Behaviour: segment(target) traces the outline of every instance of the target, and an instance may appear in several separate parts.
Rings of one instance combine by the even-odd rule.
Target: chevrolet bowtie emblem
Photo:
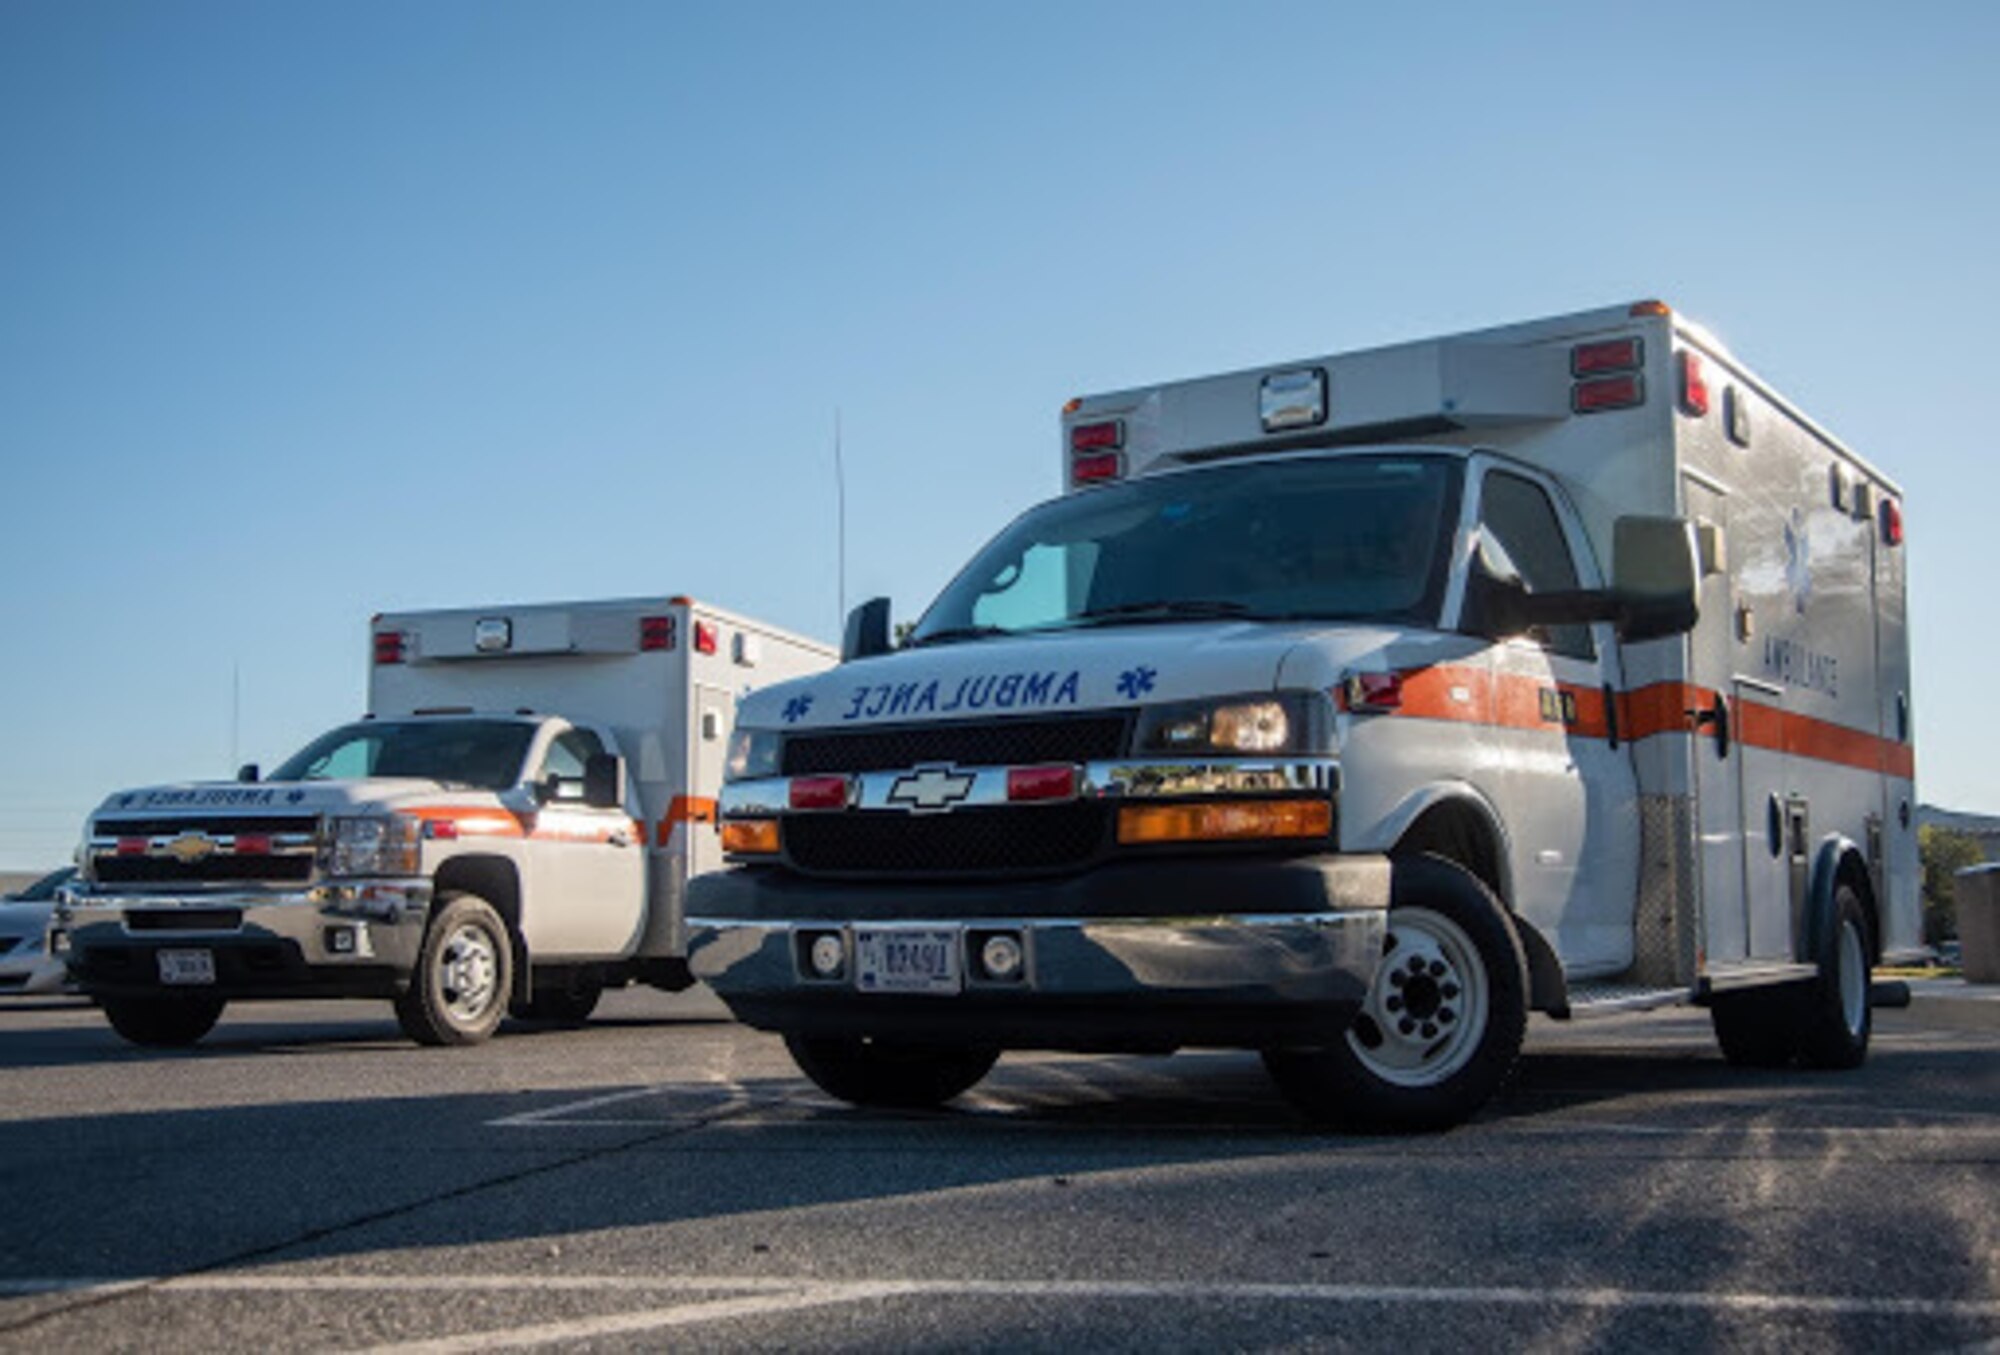
[[[165,844],[162,851],[185,865],[192,865],[207,858],[216,852],[218,845],[214,839],[201,832],[190,830],[180,834]]]
[[[955,773],[940,766],[921,769],[898,779],[892,786],[887,798],[890,804],[906,807],[913,812],[935,812],[944,810],[966,799],[971,793],[976,778],[971,774]]]

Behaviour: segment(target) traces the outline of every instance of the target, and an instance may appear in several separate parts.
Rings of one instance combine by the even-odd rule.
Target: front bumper
[[[103,893],[72,890],[59,905],[51,934],[65,950],[71,979],[89,995],[142,995],[167,991],[158,952],[200,950],[212,956],[214,979],[197,990],[230,999],[317,996],[388,997],[405,990],[417,961],[432,894],[429,880],[353,880],[291,892],[247,890],[181,894]]]
[[[810,881],[769,867],[731,870],[690,883],[690,965],[747,1024],[797,1035],[877,1035],[909,1041],[1064,1049],[1168,1049],[1185,1045],[1248,1047],[1325,1041],[1342,1029],[1361,1003],[1380,956],[1387,923],[1388,862],[1380,857],[1325,855],[1293,858],[1221,857],[1118,863],[1062,881],[948,886]],[[804,957],[811,938],[836,933],[851,958],[857,930],[890,924],[948,931],[956,940],[963,989],[942,996],[862,992],[847,972],[834,980],[814,976]],[[969,942],[998,931],[1019,938],[1027,959],[1020,977],[1004,981],[981,978]]]

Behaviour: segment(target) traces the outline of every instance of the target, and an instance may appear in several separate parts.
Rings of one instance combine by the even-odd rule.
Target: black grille
[[[1104,804],[1082,802],[1064,805],[959,812],[934,815],[869,812],[790,816],[784,823],[784,850],[790,865],[807,874],[894,876],[1045,873],[1080,867],[1106,848],[1110,811]]]
[[[236,931],[242,927],[242,910],[225,908],[189,908],[128,911],[125,915],[125,926],[135,932],[212,931]]]
[[[793,735],[786,740],[782,762],[784,775],[892,770],[933,763],[967,766],[1009,766],[1086,761],[1118,757],[1124,749],[1128,727],[1125,716],[1049,720],[1023,719],[987,723],[941,724]]]
[[[276,857],[216,855],[191,864],[164,858],[100,855],[93,862],[93,873],[97,882],[111,884],[243,883],[248,882],[296,882],[310,879],[314,861],[310,855]]]
[[[171,837],[194,830],[214,837],[240,834],[315,834],[319,825],[316,817],[282,816],[101,819],[94,824],[94,835],[100,837]]]

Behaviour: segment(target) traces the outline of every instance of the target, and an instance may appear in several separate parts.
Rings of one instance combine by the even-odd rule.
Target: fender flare
[[[1492,837],[1495,849],[1494,872],[1497,877],[1495,892],[1519,940],[1528,965],[1530,1009],[1564,1015],[1568,1012],[1566,981],[1558,957],[1547,939],[1512,907],[1511,842],[1504,820],[1488,797],[1466,781],[1432,782],[1413,791],[1383,821],[1388,850],[1393,851],[1427,812],[1445,805],[1462,806],[1479,818]]]
[[[1796,959],[1803,963],[1816,963],[1834,926],[1836,890],[1844,874],[1850,874],[1870,927],[1869,945],[1871,962],[1879,962],[1881,954],[1881,922],[1863,852],[1851,839],[1839,834],[1831,834],[1822,841],[1814,857],[1802,923],[1796,943]]]

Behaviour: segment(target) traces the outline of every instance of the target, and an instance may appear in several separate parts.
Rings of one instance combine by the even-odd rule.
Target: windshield
[[[327,733],[273,771],[269,780],[299,781],[396,777],[419,778],[490,790],[505,789],[519,783],[523,759],[536,728],[531,724],[513,720],[451,720],[358,723]]]
[[[1049,502],[1026,512],[975,557],[922,617],[910,643],[942,642],[990,635],[1213,616],[1271,620],[1338,619],[1436,624],[1460,479],[1460,461],[1449,456],[1372,454],[1239,464],[1136,480]]]

